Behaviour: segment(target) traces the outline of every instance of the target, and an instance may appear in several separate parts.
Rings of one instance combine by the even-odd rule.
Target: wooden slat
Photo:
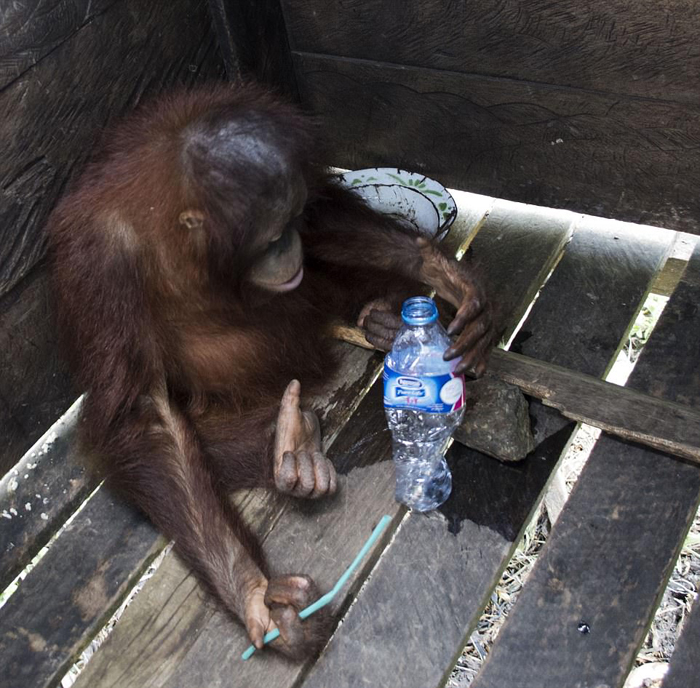
[[[604,435],[595,447],[508,622],[501,631],[473,688],[499,688],[517,677],[518,686],[576,686],[591,685],[622,686],[648,627],[700,500],[700,469],[652,451],[629,445]],[[700,389],[694,376],[679,378],[675,362],[695,358],[700,327],[697,305],[700,294],[700,249],[696,249],[686,274],[667,307],[629,380],[630,386],[673,400],[681,398],[696,408],[700,406]],[[591,630],[585,634],[579,630],[581,623]]]
[[[547,407],[556,408],[565,418],[595,427],[628,441],[632,441],[700,464],[700,413],[684,405],[664,400],[558,366],[495,347],[490,356],[487,375],[519,387],[524,394],[539,400]],[[375,348],[366,340],[360,327],[334,326],[334,335],[339,339],[370,350]],[[465,422],[456,429],[453,436],[455,440],[469,446],[469,423]]]
[[[325,590],[331,587],[358,550],[372,525],[383,512],[392,515],[395,523],[404,512],[393,500],[394,475],[391,463],[389,439],[381,401],[381,383],[377,383],[332,447],[331,456],[343,477],[339,500],[327,505],[301,504],[284,512],[264,543],[270,560],[286,570],[302,570],[311,574]],[[269,653],[242,664],[238,654],[231,652],[231,647],[245,648],[247,640],[241,629],[225,622],[222,614],[217,613],[173,671],[172,675],[159,674],[158,679],[173,686],[190,685],[196,681],[209,685],[229,684],[234,675],[236,685],[290,686],[302,676],[305,667],[293,666],[275,654]],[[551,217],[549,226],[532,240],[531,249],[546,264],[561,249],[561,237],[568,237],[570,216]],[[483,234],[491,232],[500,236],[518,232],[494,207],[472,243],[473,247],[484,240]],[[353,596],[352,584],[334,603],[334,612],[344,608]],[[540,279],[540,265],[531,265],[531,280]],[[128,674],[129,681],[145,683],[142,674],[135,678]],[[123,672],[111,672],[111,681],[124,677]],[[506,229],[492,219],[499,216]],[[362,574],[354,578],[359,584]]]
[[[0,136],[4,145],[0,164],[0,346],[5,354],[0,365],[0,434],[5,440],[0,450],[0,472],[4,474],[77,397],[59,355],[44,267],[38,264],[45,254],[44,227],[49,214],[72,175],[83,163],[103,125],[133,107],[145,93],[153,93],[176,84],[186,84],[216,77],[224,73],[205,5],[198,0],[181,0],[144,3],[133,0],[88,2],[51,0],[40,3],[11,3],[1,11],[0,45],[5,47],[5,70],[17,68],[19,74],[0,91]],[[42,50],[50,51],[40,60]]]
[[[0,351],[4,352],[0,360],[0,435],[3,441],[0,446],[0,475],[4,475],[78,396],[72,385],[67,367],[62,358],[53,324],[51,301],[45,270],[42,266],[25,279],[17,288],[0,298]]]
[[[545,405],[556,409],[567,418],[593,426],[629,441],[634,441],[688,460],[700,465],[700,413],[687,406],[653,397],[630,388],[623,387],[513,353],[495,349],[490,360],[489,373],[508,383],[518,385],[524,393],[542,400]]]
[[[211,622],[215,604],[202,590],[195,577],[176,555],[169,554],[152,578],[147,581],[144,589],[127,608],[105,643],[91,659],[76,681],[76,688],[92,688],[96,686],[123,686],[125,680],[134,681],[127,684],[144,688],[165,685],[174,667],[180,663],[199,636],[201,629]],[[270,531],[279,514],[279,505],[257,493],[239,505],[242,515],[249,522],[255,524],[254,530],[260,538]]]
[[[340,629],[303,686],[310,688],[329,686],[382,685],[423,688],[441,684],[476,623],[534,508],[573,430],[573,424],[539,403],[531,402],[537,447],[527,460],[516,465],[503,464],[454,443],[448,455],[453,472],[453,496],[431,517],[409,514]],[[617,238],[609,234],[600,235],[586,222],[578,226],[565,254],[524,324],[521,349],[524,354],[602,376],[668,249],[665,242],[638,239],[633,229],[622,229]],[[578,337],[560,338],[560,320],[564,317],[570,322],[573,313],[582,330]],[[506,265],[501,272],[506,283],[512,269]]]
[[[700,97],[694,86],[700,79],[700,54],[696,42],[700,21],[693,0],[641,0],[632,4],[623,0],[583,4],[574,0],[552,3],[545,0],[530,0],[526,5],[516,0],[504,0],[496,5],[469,0],[456,3],[443,0],[404,0],[400,5],[379,0],[346,0],[337,3],[318,0],[283,0],[291,39],[295,50],[427,67],[435,69],[504,77],[634,95],[699,103]]]
[[[560,259],[566,244],[571,240],[574,215],[566,212],[542,208],[535,209],[520,204],[499,200],[494,205],[482,231],[476,236],[470,248],[473,262],[477,271],[481,276],[487,293],[497,295],[494,299],[499,330],[503,330],[503,339],[508,339],[532,302],[545,280]]]
[[[663,688],[688,688],[697,684],[700,673],[700,654],[698,650],[700,646],[700,605],[696,599],[691,610],[690,618],[686,620],[685,624],[672,656],[670,670],[663,683]],[[647,388],[654,388],[647,369],[640,371],[639,381]],[[679,373],[678,366],[683,364],[679,361],[675,361],[675,356],[670,362],[670,370],[666,367],[666,374],[670,373],[678,380]],[[693,283],[696,288],[700,286],[698,272],[688,275],[688,279]],[[676,327],[680,330],[683,326],[682,319],[676,319]],[[660,347],[664,345],[660,342],[656,345]]]
[[[674,258],[669,258],[663,271],[652,288],[653,293],[669,297],[673,292],[682,277],[687,265],[687,261]]]
[[[174,684],[193,667],[201,653],[228,655],[226,662],[235,662],[232,674],[238,676],[241,670],[230,647],[239,646],[242,652],[247,642],[245,633],[211,605],[203,610],[198,584],[187,570],[174,557],[170,556],[128,609],[103,647],[92,659],[78,680],[77,687]],[[323,537],[329,517],[340,529],[348,513],[365,513],[364,524],[372,520],[364,508],[364,501],[373,499],[390,478],[386,472],[390,466],[370,468],[384,477],[376,485],[369,474],[359,482],[343,478],[340,497],[326,505],[279,502],[262,491],[245,502],[245,520],[254,524],[259,537],[263,538],[270,560],[288,571],[295,567],[314,575],[322,586],[331,587],[334,568],[325,569],[322,564],[330,558],[336,568],[343,566],[341,551],[334,551],[349,537],[346,547],[354,547],[367,533],[351,519],[344,527],[357,530],[338,538],[338,545]],[[349,461],[360,462],[375,458],[374,453],[365,450],[365,443],[378,443],[379,451],[387,451],[384,418],[376,414],[376,399],[363,401],[353,416],[352,423],[334,440],[340,429],[376,375],[381,362],[381,356],[343,344],[342,368],[328,392],[314,406],[321,412],[324,442],[339,469]],[[471,235],[480,228],[491,206],[491,199],[456,193],[459,215],[446,239],[446,246],[455,250],[469,241]],[[278,658],[276,666],[281,675],[288,676],[287,664]],[[317,540],[331,553],[314,555]],[[382,500],[377,497],[376,514],[382,515]],[[289,552],[290,536],[299,547]],[[132,643],[135,633],[139,638],[138,644]],[[210,680],[199,676],[197,682]],[[255,664],[249,663],[249,670],[255,669]]]
[[[492,198],[460,190],[450,189],[458,209],[458,214],[447,234],[440,243],[447,252],[460,258],[472,244],[493,211],[493,207],[496,201]]]
[[[672,656],[669,672],[662,684],[662,688],[697,688],[700,675],[700,607],[696,597],[690,616],[686,621]]]
[[[700,241],[695,247],[692,258],[679,285],[667,305],[660,322],[654,331],[639,364],[633,371],[632,386],[659,398],[664,398],[697,408],[699,403],[698,394],[700,387],[700,370],[697,364],[698,353],[697,340],[694,345],[690,332],[700,319],[698,294],[700,294]]]
[[[0,482],[0,553],[0,591],[5,588],[50,539],[87,496],[95,481],[87,476],[85,468],[76,457],[75,442],[75,411],[54,425],[42,443],[27,454]]]
[[[3,659],[3,687],[8,688],[22,688],[55,685],[84,646],[84,634],[97,631],[114,610],[130,585],[136,581],[148,563],[163,546],[156,538],[143,537],[145,532],[153,532],[151,526],[137,513],[101,490],[94,497],[27,578],[2,609],[0,615],[0,655]],[[107,536],[117,530],[120,537],[114,538]]]
[[[302,102],[330,123],[329,149],[340,165],[353,168],[384,164],[419,170],[442,179],[448,185],[501,198],[700,233],[700,200],[694,190],[700,185],[700,110],[694,105],[621,96],[508,79],[500,79],[380,63],[298,53],[294,55]]]

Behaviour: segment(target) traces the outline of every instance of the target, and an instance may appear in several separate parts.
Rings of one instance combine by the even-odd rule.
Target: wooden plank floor
[[[333,451],[333,459],[340,473],[346,476],[342,486],[341,503],[332,507],[318,523],[311,523],[298,512],[286,512],[265,543],[272,560],[298,562],[299,569],[308,571],[326,588],[332,586],[367,537],[367,523],[374,523],[379,515],[386,513],[400,521],[406,511],[394,501],[394,471],[391,462],[390,438],[386,425],[382,404],[381,380],[363,404],[366,417],[353,418],[346,429],[350,436],[357,438],[347,455],[341,458]],[[235,675],[237,685],[292,686],[305,673],[306,667],[291,667],[289,663],[269,653],[242,664],[231,652],[229,641],[218,626],[206,630],[193,648],[187,662],[182,664],[170,681],[173,686],[191,685],[194,680],[204,681],[207,685],[216,685],[223,677]],[[551,263],[570,232],[569,226],[573,218],[569,213],[558,213],[556,219],[542,224],[539,231],[532,239],[530,247],[532,254],[539,257],[539,262],[529,261],[530,275],[524,270],[511,282],[501,280],[500,284],[509,292],[514,282],[524,291],[527,284],[542,275],[541,264]],[[519,227],[510,213],[500,213],[497,202],[471,245],[474,249],[485,242],[484,236],[493,232],[503,237],[504,227]],[[517,219],[531,222],[535,211],[518,209]],[[349,601],[347,597],[334,607],[334,612],[342,611]],[[487,242],[494,247],[501,247],[500,242]],[[309,544],[303,549],[299,548],[302,541]]]
[[[18,664],[11,666],[8,686],[51,685],[64,674],[84,647],[108,620],[151,561],[167,544],[149,523],[129,505],[113,497],[108,490],[100,488],[74,520],[5,605],[0,616],[0,649],[18,658]],[[348,348],[343,360],[343,373],[328,390],[322,421],[328,434],[333,437],[345,421],[349,410],[375,375],[370,364],[372,353],[344,345]],[[273,500],[257,500],[254,492],[241,497],[240,504],[245,517],[255,519],[261,529],[268,530],[274,525],[280,506]],[[75,599],[83,591],[98,591],[100,600],[75,612]],[[65,441],[56,446],[57,456],[43,463],[48,471],[54,470],[56,459],[65,459]],[[43,596],[35,592],[48,587],[52,590],[51,605],[41,605]],[[64,623],[55,624],[54,617],[60,609],[65,609]],[[67,478],[78,460],[74,457],[65,465]],[[26,634],[16,634],[17,620],[22,620]],[[86,485],[84,475],[80,472],[77,482],[82,488]],[[109,559],[118,558],[118,565],[111,567]],[[64,585],[56,585],[56,581],[65,581]]]
[[[80,675],[77,686],[140,685],[175,685],[179,679],[174,675],[190,666],[203,646],[211,654],[221,651],[226,661],[238,660],[240,652],[231,652],[231,647],[239,647],[241,652],[248,643],[243,630],[204,601],[196,581],[174,556],[170,556],[126,612],[105,645],[90,662],[86,670]],[[314,516],[314,506],[295,505],[286,500],[280,502],[262,491],[247,496],[245,507],[247,520],[255,522],[271,561],[278,562],[288,571],[294,566],[315,576],[322,586],[330,587],[335,581],[316,572],[306,559],[322,556],[322,552],[314,556],[313,543],[320,540],[327,526],[321,515]],[[351,422],[358,427],[333,441],[348,414],[362,397],[381,365],[381,356],[343,345],[345,351],[343,367],[333,389],[316,405],[322,414],[324,441],[331,447],[329,457],[337,457],[336,467],[363,457],[358,452],[372,436],[368,429],[366,414],[361,403]],[[449,249],[455,251],[469,242],[471,237],[482,225],[491,208],[492,200],[459,191],[456,195],[460,213],[445,241]],[[354,491],[346,486],[351,480],[340,478],[344,481],[339,498],[326,507],[342,519],[345,512],[356,508],[345,501]],[[377,425],[374,442],[385,443],[385,423],[379,424],[374,411],[371,415]],[[288,540],[294,543],[307,543],[290,557]],[[283,677],[290,675],[289,664],[278,657]],[[362,482],[371,490],[379,490],[368,480]],[[136,631],[139,635],[138,649],[132,643]],[[370,515],[366,513],[366,524],[371,525]],[[360,496],[361,502],[369,497],[366,493]],[[356,537],[367,537],[363,530]],[[356,546],[351,537],[348,547]],[[233,671],[239,675],[240,669],[236,666]]]
[[[88,478],[85,468],[76,457],[75,446],[75,412],[70,417],[55,424],[39,446],[29,451],[0,481],[0,512],[5,516],[0,533],[0,591],[7,586],[49,541],[86,497],[95,483]]]
[[[84,637],[96,633],[129,587],[134,584],[160,549],[156,538],[145,537],[143,533],[153,535],[153,527],[139,515],[105,492],[100,492],[85,508],[80,515],[66,530],[57,547],[52,547],[39,564],[37,574],[28,576],[3,608],[0,617],[0,655],[13,658],[2,670],[2,688],[24,688],[51,684],[61,677],[84,646]],[[104,538],[99,535],[114,528],[117,523],[120,538]]]
[[[525,462],[515,465],[501,463],[455,444],[449,454],[453,469],[454,493],[435,516],[408,515],[362,593],[304,685],[313,688],[328,686],[383,685],[423,688],[442,684],[489,598],[575,426],[551,409],[534,402],[530,408],[536,424],[537,448]],[[630,230],[600,236],[593,220],[580,224],[561,261],[524,324],[519,344],[522,353],[579,369],[590,374],[603,375],[667,251],[667,241],[642,241]],[[571,312],[582,329],[580,335],[562,340],[562,328],[571,329]],[[512,274],[508,265],[496,265],[502,276]],[[590,337],[596,337],[596,347],[591,347]]]
[[[568,212],[539,208],[500,200],[495,203],[483,230],[478,233],[471,245],[471,259],[488,292],[496,306],[496,314],[505,339],[509,338],[549,274],[561,258],[565,247],[572,237],[572,225],[577,216]]]
[[[505,624],[473,688],[500,688],[514,681],[522,687],[606,685],[612,687],[622,686],[646,633],[700,499],[700,469],[658,453],[602,435],[588,461],[509,620]],[[696,357],[700,323],[697,306],[700,296],[700,247],[694,253],[683,280],[665,310],[630,379],[628,385],[673,400],[681,399],[696,407],[700,404],[700,388],[693,373],[683,378],[674,373]],[[673,358],[669,359],[669,346],[673,347]]]

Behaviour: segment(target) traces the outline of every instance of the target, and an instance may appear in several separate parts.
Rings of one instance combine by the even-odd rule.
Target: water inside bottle
[[[384,401],[387,420],[392,433],[393,455],[396,471],[396,499],[417,511],[427,511],[435,509],[445,501],[451,492],[451,475],[443,455],[449,439],[463,416],[463,378],[452,372],[458,361],[444,361],[443,354],[452,342],[438,321],[436,304],[428,297],[416,297],[405,301],[402,312],[404,325],[396,337],[392,350],[385,359],[384,380]]]
[[[447,499],[451,491],[452,483],[451,474],[444,458],[445,447],[456,426],[461,420],[462,410],[449,414],[434,414],[405,409],[385,409],[389,425],[392,429],[392,439],[393,457],[396,468],[396,500],[420,512],[434,510]]]

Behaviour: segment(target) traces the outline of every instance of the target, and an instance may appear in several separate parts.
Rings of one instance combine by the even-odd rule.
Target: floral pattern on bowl
[[[431,227],[422,227],[426,232],[439,238],[444,236],[456,217],[457,209],[454,199],[444,186],[438,182],[424,175],[396,168],[369,168],[351,171],[338,175],[338,179],[345,187],[357,190],[373,205],[367,191],[361,192],[360,188],[372,186],[393,186],[400,190],[402,186],[414,192],[421,194],[432,203],[438,216],[438,226],[435,230]],[[411,192],[396,211],[400,215],[416,196]],[[384,213],[385,208],[376,208]]]

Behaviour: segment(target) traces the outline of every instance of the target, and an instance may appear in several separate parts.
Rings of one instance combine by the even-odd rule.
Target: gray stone
[[[464,418],[453,437],[461,443],[502,461],[519,461],[526,457],[528,453],[534,449],[535,442],[531,429],[528,402],[519,388],[487,375],[479,380],[467,381],[466,388],[466,409]]]

